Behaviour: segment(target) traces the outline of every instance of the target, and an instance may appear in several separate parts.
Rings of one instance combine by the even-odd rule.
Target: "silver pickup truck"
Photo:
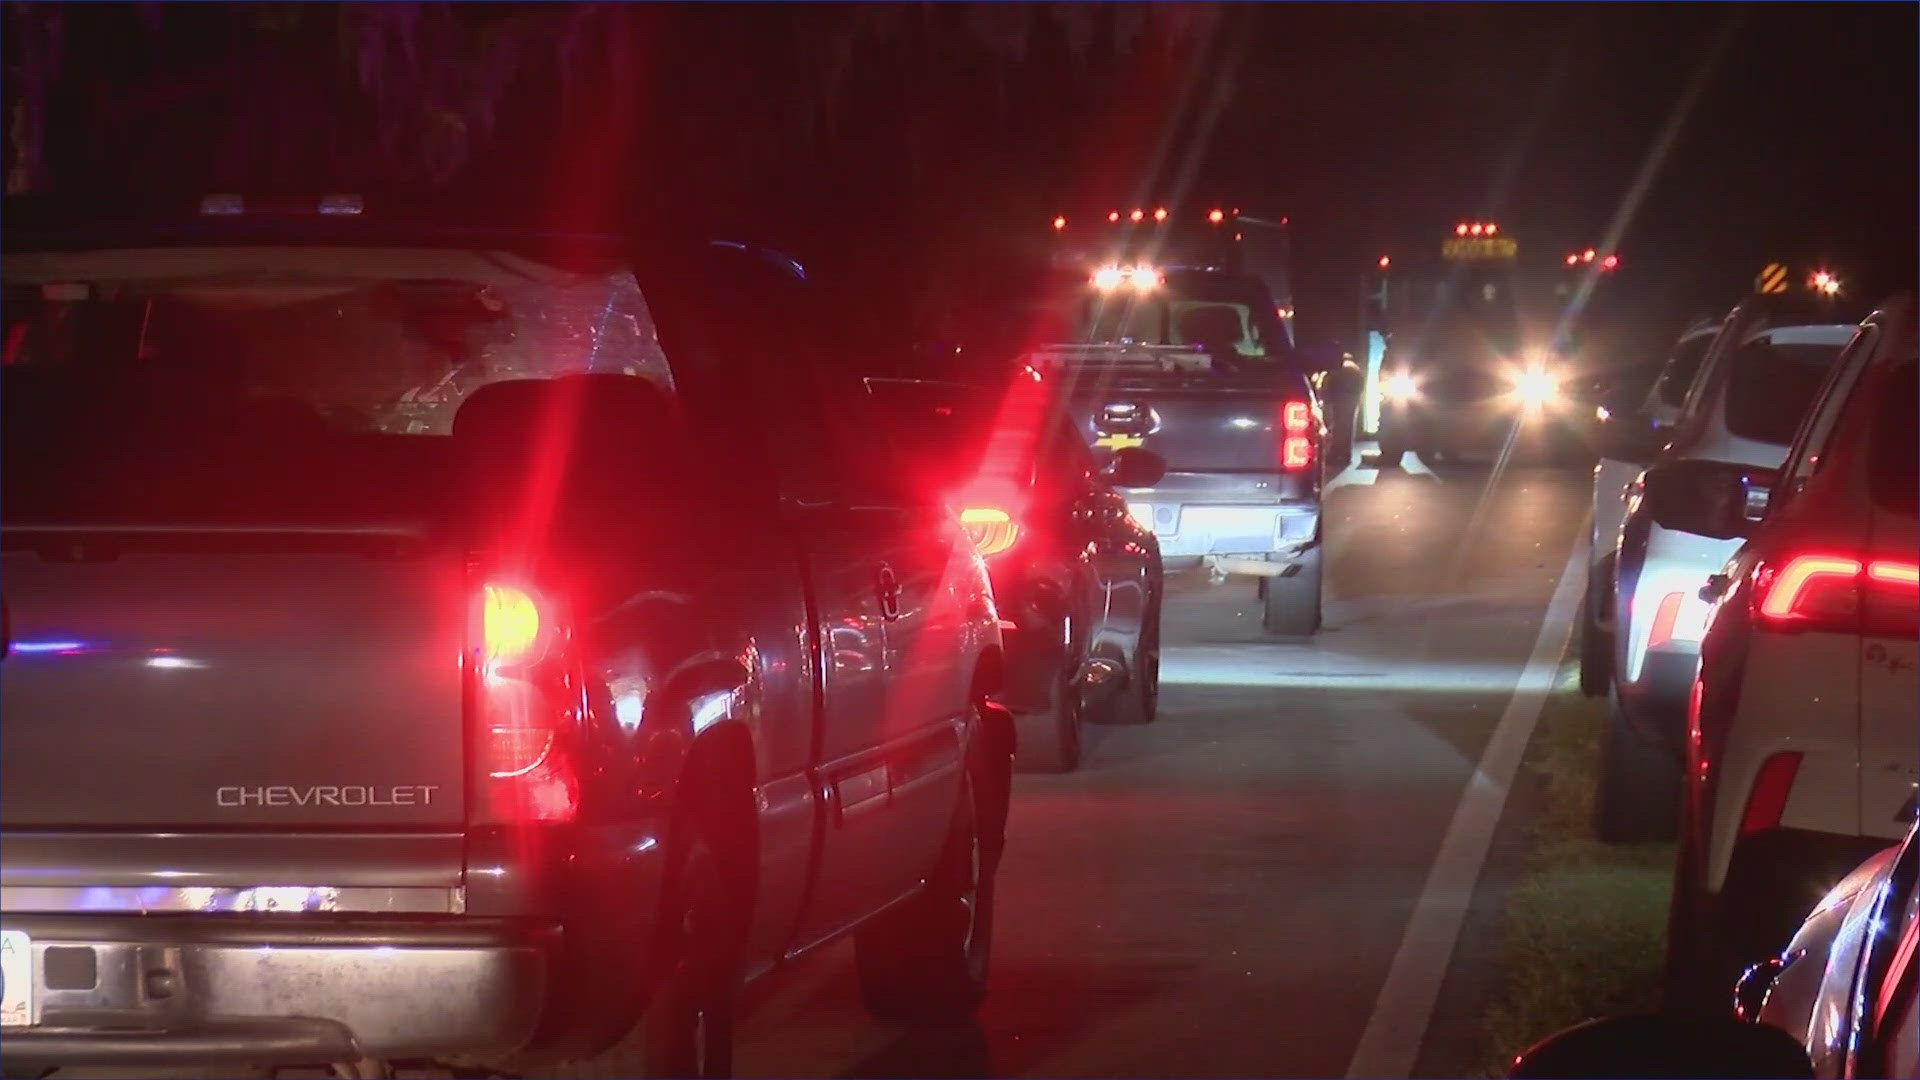
[[[218,215],[128,226],[7,209],[4,395],[4,658],[0,665],[0,1060],[10,1076],[58,1066],[333,1065],[337,1075],[376,1075],[391,1060],[470,1062],[532,1075],[727,1075],[736,989],[791,958],[853,933],[867,1005],[892,1018],[964,1015],[982,995],[1013,748],[1012,718],[996,703],[1002,644],[984,567],[953,515],[886,480],[874,434],[806,338],[805,285],[769,257],[708,245],[640,250],[597,236],[430,227],[412,216],[248,215],[225,204]]]
[[[1135,268],[1057,283],[1051,307],[1071,315],[1069,342],[1035,348],[1026,360],[1044,378],[1062,379],[1070,409],[1098,454],[1142,446],[1165,460],[1168,471],[1157,485],[1124,491],[1134,517],[1154,532],[1169,568],[1205,564],[1219,577],[1242,574],[1257,579],[1266,630],[1281,635],[1311,635],[1321,623],[1322,539],[1321,502],[1325,431],[1321,409],[1308,375],[1295,358],[1264,285],[1249,275],[1207,268]]]

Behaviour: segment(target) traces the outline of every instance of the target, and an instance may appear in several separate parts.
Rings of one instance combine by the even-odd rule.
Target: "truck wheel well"
[[[712,848],[721,871],[744,913],[751,911],[758,870],[757,831],[753,798],[754,758],[751,736],[738,724],[720,724],[699,735],[688,754],[678,786],[681,817],[684,825],[698,830]]]

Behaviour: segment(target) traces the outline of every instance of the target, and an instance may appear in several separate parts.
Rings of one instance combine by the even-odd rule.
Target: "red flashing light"
[[[1799,752],[1788,751],[1774,754],[1765,760],[1754,779],[1738,834],[1743,837],[1779,826],[1802,758]]]
[[[1391,260],[1389,256],[1383,255],[1376,261],[1380,269],[1384,270],[1389,268],[1391,264]]]
[[[1111,223],[1118,223],[1120,219],[1120,213],[1117,211],[1111,211],[1107,217],[1107,220]]]
[[[1571,253],[1566,256],[1565,260],[1566,266],[1575,266],[1579,264],[1581,257],[1577,254]]]
[[[1063,216],[1057,216],[1053,219],[1052,226],[1056,231],[1065,229],[1068,220]]]
[[[1461,224],[1457,224],[1455,230],[1456,236],[1466,236],[1468,233],[1468,226],[1462,222]]]
[[[1485,226],[1485,235],[1489,236],[1493,236],[1497,234],[1497,225],[1490,223]]]
[[[1472,236],[1482,236],[1484,227],[1477,223],[1470,226],[1469,231]]]
[[[1223,211],[1219,209],[1213,209],[1208,215],[1209,222],[1213,224],[1220,224],[1225,220],[1225,215]]]
[[[1596,253],[1594,249],[1589,248],[1582,253],[1581,257],[1583,262],[1591,262],[1596,258]]]
[[[1130,216],[1131,221],[1138,223],[1142,221],[1145,216],[1145,212],[1140,209],[1135,209]]]
[[[1168,216],[1168,211],[1164,208],[1157,208],[1154,212],[1154,218],[1156,222],[1164,222]]]
[[[1602,260],[1602,265],[1604,269],[1609,270],[1615,269],[1619,264],[1619,259],[1617,255],[1610,254]]]

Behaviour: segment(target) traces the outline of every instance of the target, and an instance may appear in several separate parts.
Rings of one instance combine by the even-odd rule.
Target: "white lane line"
[[[1400,945],[1346,1073],[1350,1079],[1406,1078],[1413,1069],[1514,777],[1554,681],[1570,635],[1585,576],[1585,537],[1577,541],[1549,604],[1532,651],[1505,710],[1454,813]]]

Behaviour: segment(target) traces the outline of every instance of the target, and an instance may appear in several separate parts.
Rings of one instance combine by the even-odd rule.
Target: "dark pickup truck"
[[[1211,268],[1153,267],[1135,264],[1055,277],[1038,324],[1050,331],[1025,359],[1042,377],[1060,381],[1068,408],[1102,461],[1121,449],[1140,446],[1164,459],[1167,472],[1155,485],[1124,490],[1131,513],[1154,533],[1169,567],[1205,563],[1218,575],[1249,575],[1259,581],[1265,629],[1277,634],[1306,636],[1321,627],[1322,533],[1321,505],[1326,428],[1307,370],[1297,360],[1265,287],[1251,275]]]
[[[60,1065],[330,1064],[354,1076],[391,1061],[467,1061],[532,1075],[726,1075],[737,988],[786,960],[853,932],[868,1006],[894,1018],[960,1015],[982,995],[1013,754],[1011,718],[992,701],[1002,667],[997,621],[983,564],[951,514],[877,472],[857,380],[835,376],[809,342],[805,273],[775,256],[737,245],[632,245],[548,232],[438,228],[361,213],[251,214],[229,199],[213,215],[135,227],[9,206],[4,273],[4,659],[0,672],[0,929],[7,958],[0,1057],[9,1073]]]

